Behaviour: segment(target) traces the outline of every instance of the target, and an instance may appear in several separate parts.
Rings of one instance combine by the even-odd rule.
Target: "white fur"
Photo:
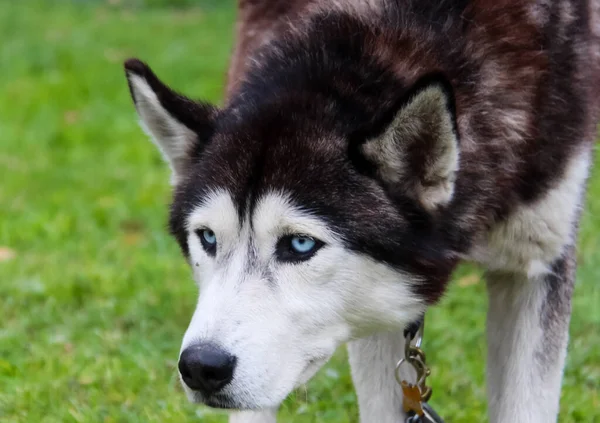
[[[402,390],[395,378],[395,366],[398,360],[404,357],[404,339],[402,331],[398,332],[386,332],[378,334],[359,340],[353,341],[348,344],[349,361],[351,366],[353,380],[359,403],[360,419],[361,423],[396,423],[403,422],[406,417],[403,412],[402,399]],[[404,365],[400,368],[402,377],[413,383],[416,376],[409,367]]]
[[[469,254],[471,259],[485,265],[488,269],[524,273],[532,277],[546,273],[550,264],[561,255],[565,246],[572,245],[573,228],[579,212],[591,157],[587,150],[572,158],[564,176],[556,187],[551,190],[535,204],[522,207],[506,221],[494,226]]]
[[[140,124],[144,130],[151,138],[157,146],[170,166],[172,171],[171,183],[175,184],[180,173],[180,166],[186,159],[186,154],[190,147],[197,139],[197,135],[174,117],[169,112],[163,108],[155,93],[144,78],[134,74],[130,74],[129,79],[135,98],[135,106],[140,118]]]
[[[200,340],[211,340],[237,357],[237,365],[232,382],[221,391],[240,408],[275,408],[298,385],[307,381],[343,342],[378,330],[401,327],[413,320],[424,310],[424,304],[410,292],[409,283],[415,282],[392,268],[344,248],[339,236],[328,229],[324,222],[299,208],[283,193],[270,193],[259,199],[254,210],[241,224],[228,192],[220,191],[212,194],[192,213],[188,221],[190,258],[200,289],[198,305],[182,344],[182,350]],[[299,263],[282,263],[275,258],[275,246],[282,236],[295,233],[309,235],[327,243],[310,260]],[[215,232],[217,239],[216,258],[205,253],[194,230],[207,227]],[[201,401],[200,395],[185,389],[192,400]]]
[[[547,297],[547,286],[540,277],[530,278],[509,273],[489,275],[488,291],[489,295],[489,306],[487,324],[488,352],[487,362],[488,402],[490,422],[499,423],[526,422],[531,423],[546,423],[555,421],[558,414],[561,382],[566,352],[566,340],[548,339],[541,325],[542,306]],[[559,345],[560,354],[557,360],[544,362],[543,352],[548,342]]]
[[[277,411],[274,409],[266,409],[268,410],[254,411],[244,411],[231,413],[229,420],[229,423],[276,423],[276,419]]]

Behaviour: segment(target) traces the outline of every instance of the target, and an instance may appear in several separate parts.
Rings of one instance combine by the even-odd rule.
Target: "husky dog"
[[[457,264],[465,259],[486,266],[489,296],[487,369],[490,422],[551,422],[557,419],[574,281],[577,228],[596,131],[600,93],[600,1],[548,0],[241,1],[237,43],[231,67],[227,101],[221,108],[188,99],[170,89],[142,62],[133,58],[124,64],[131,93],[142,124],[171,166],[174,194],[170,212],[170,228],[192,270],[200,291],[197,307],[183,340],[179,362],[179,373],[189,399],[215,407],[235,409],[231,422],[274,422],[277,407],[294,388],[310,379],[341,344],[347,343],[363,423],[397,423],[403,420],[401,390],[394,378],[394,365],[404,352],[402,330],[442,296]]]

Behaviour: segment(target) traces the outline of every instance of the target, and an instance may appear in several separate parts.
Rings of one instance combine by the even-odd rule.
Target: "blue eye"
[[[278,260],[285,262],[298,262],[305,261],[311,258],[324,244],[322,241],[305,235],[288,235],[283,237],[278,241],[275,252]]]
[[[316,245],[315,240],[309,237],[305,236],[293,236],[290,240],[290,245],[293,251],[300,254],[304,254],[308,253],[314,249]]]
[[[214,231],[207,229],[200,229],[195,232],[199,238],[204,249],[211,255],[215,255],[216,251],[216,247],[217,241]]]
[[[209,244],[211,245],[216,244],[216,236],[214,232],[210,230],[206,229],[202,231],[202,236],[205,241]]]

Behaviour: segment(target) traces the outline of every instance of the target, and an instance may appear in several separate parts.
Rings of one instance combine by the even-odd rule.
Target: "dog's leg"
[[[245,411],[235,412],[231,414],[229,419],[229,423],[276,423],[277,410],[262,410],[260,411]]]
[[[522,422],[527,423],[547,423],[556,421],[558,413],[562,376],[566,353],[571,306],[571,297],[575,275],[575,250],[571,248],[552,265],[549,272],[540,276],[532,277],[493,273],[488,276],[489,307],[487,332],[488,336],[488,355],[487,370],[490,423]]]
[[[358,398],[361,423],[398,423],[404,421],[405,417],[402,408],[402,394],[401,389],[395,378],[395,365],[404,355],[404,344],[403,331],[391,333],[383,333],[359,340],[353,341],[348,344],[349,361],[351,365],[352,375]],[[402,370],[407,371],[404,365]]]

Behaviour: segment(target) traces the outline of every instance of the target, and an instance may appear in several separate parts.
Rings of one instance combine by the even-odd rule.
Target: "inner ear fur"
[[[417,201],[426,209],[432,211],[449,202],[453,197],[456,174],[459,164],[459,143],[456,125],[456,116],[452,91],[448,83],[439,79],[429,79],[418,83],[393,111],[391,118],[377,135],[367,140],[362,147],[362,152],[367,159],[375,165],[376,174],[385,185],[395,190],[400,190]]]
[[[128,59],[124,65],[127,79],[131,95],[142,126],[157,146],[172,169],[172,181],[175,183],[185,170],[192,152],[202,148],[212,134],[214,117],[217,111],[215,107],[205,103],[194,101],[172,90],[157,77],[148,65],[137,59]]]

